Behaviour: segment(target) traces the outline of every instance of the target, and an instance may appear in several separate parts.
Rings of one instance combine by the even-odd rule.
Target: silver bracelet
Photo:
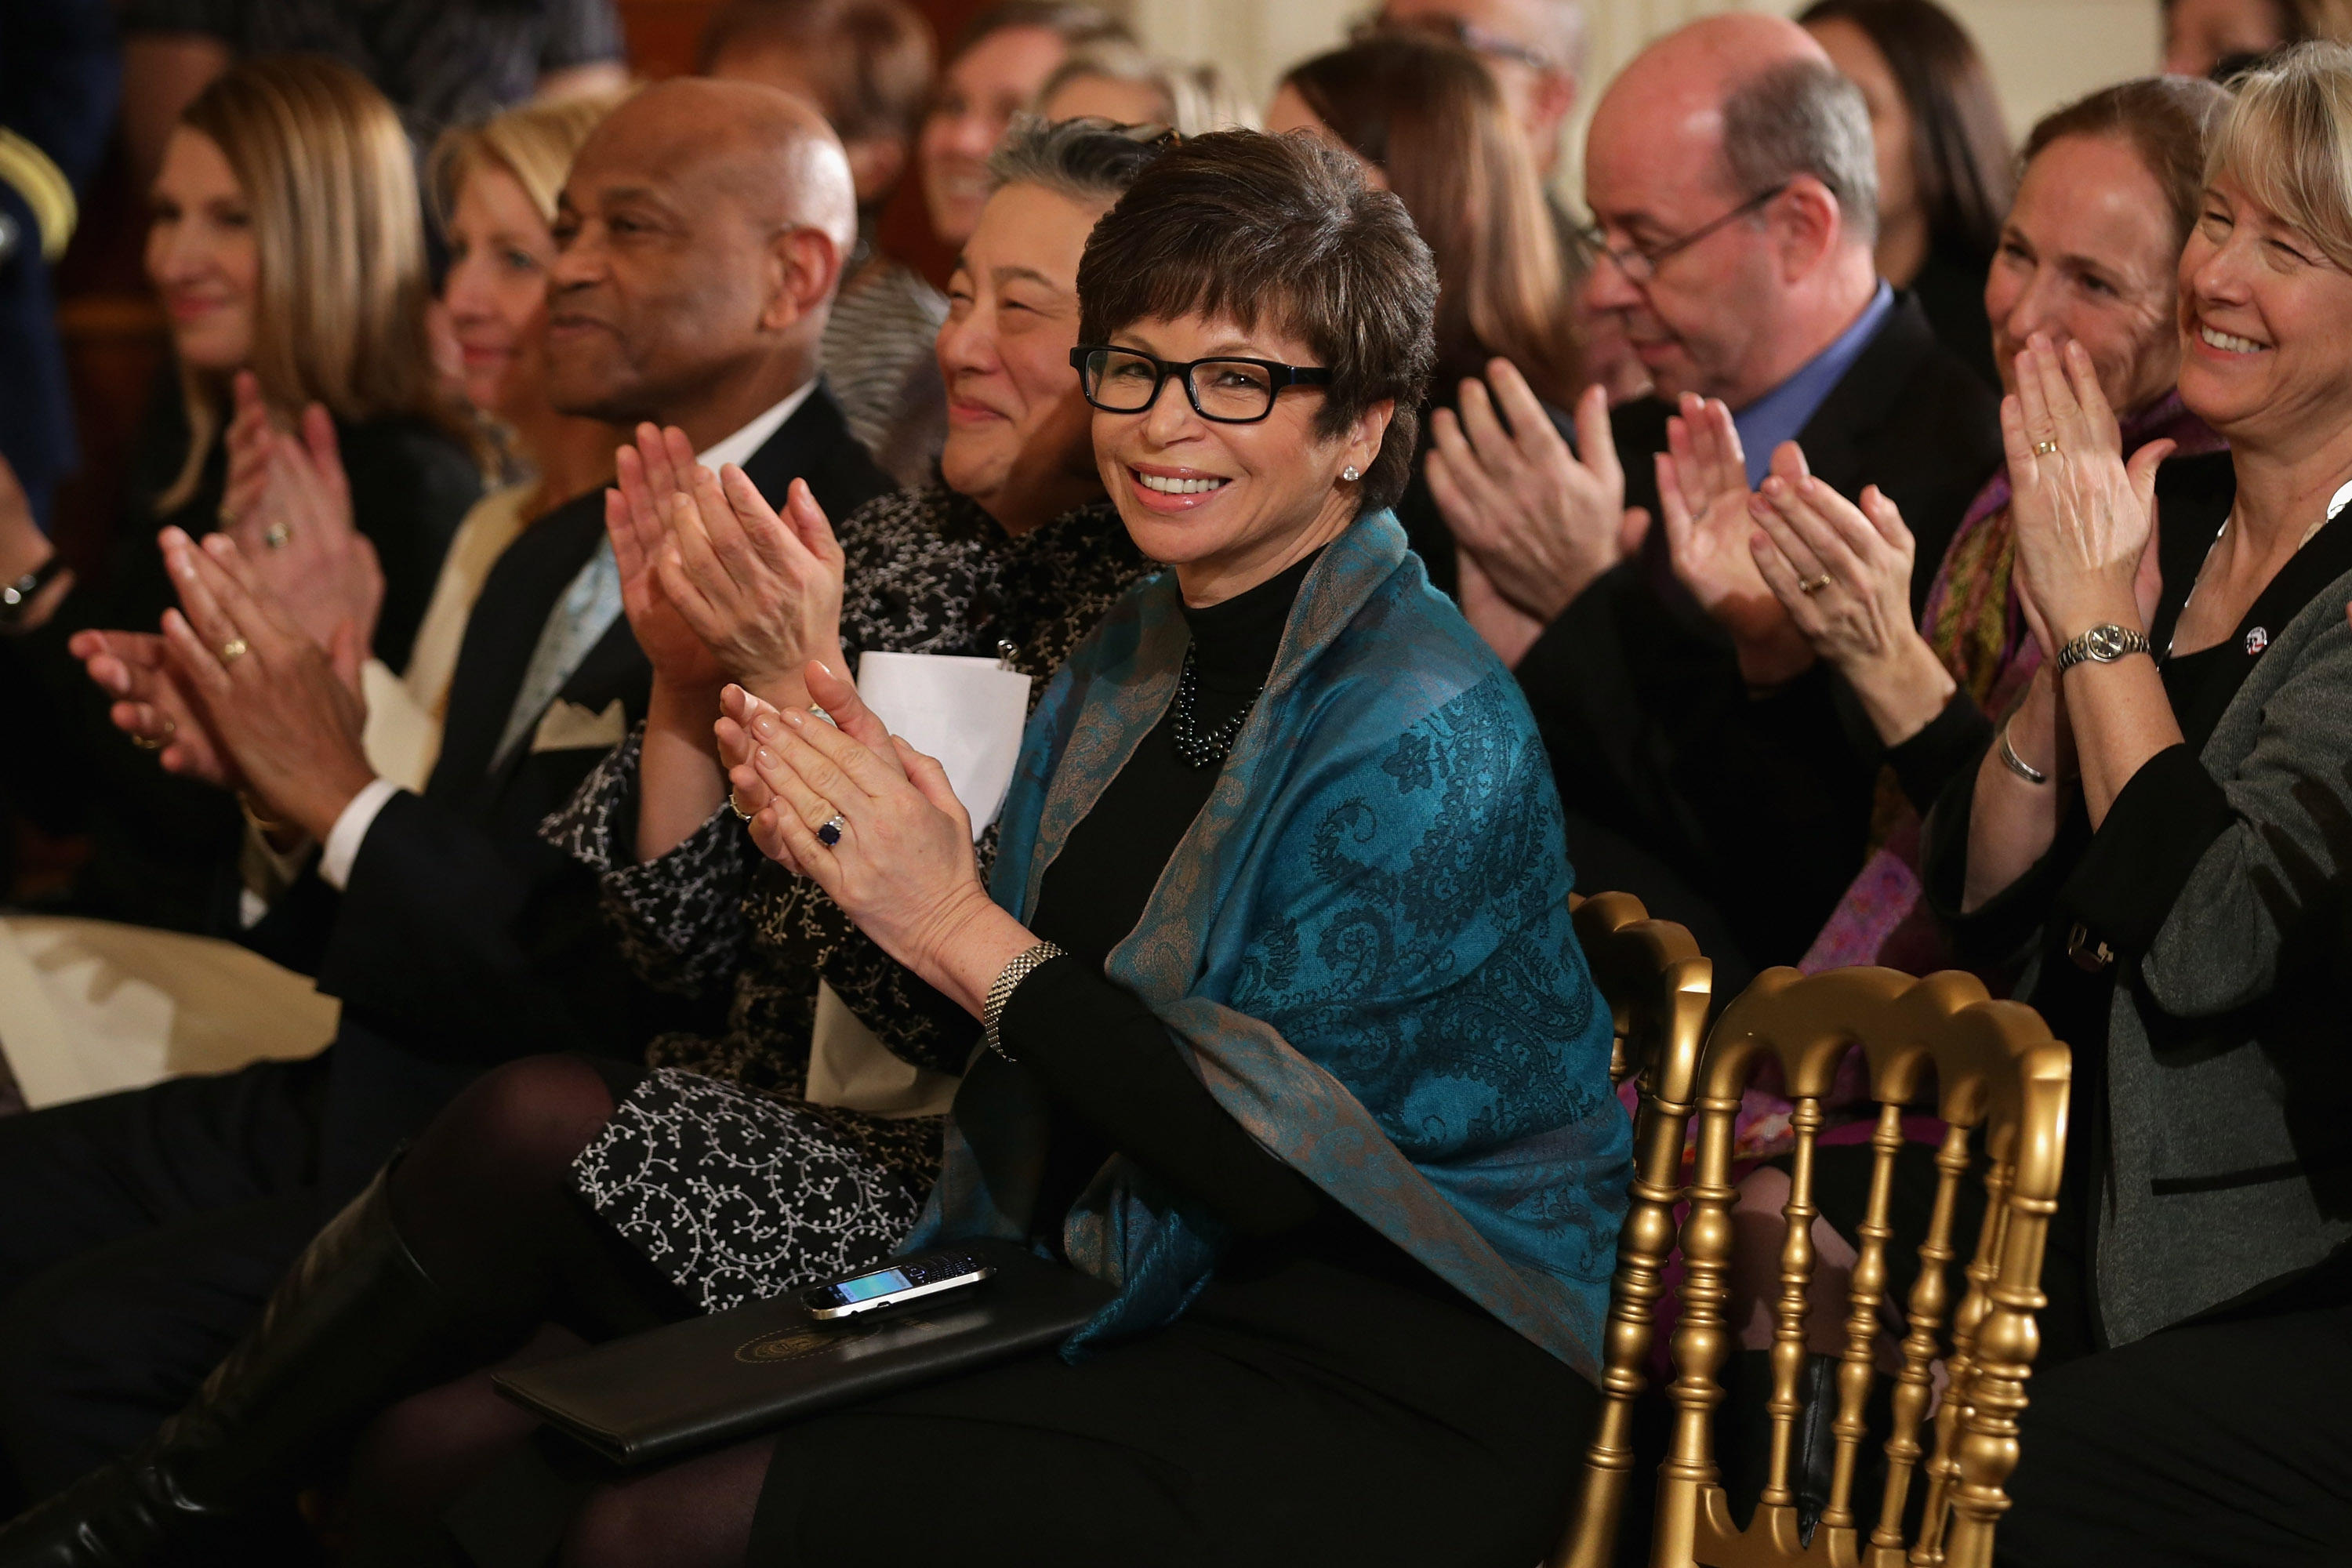
[[[1040,941],[1005,963],[984,996],[982,1015],[983,1045],[991,1051],[1009,1061],[1013,1059],[1000,1042],[999,1025],[1003,1011],[1020,984],[1033,971],[1055,958],[1067,955],[1065,950],[1050,941]]]
[[[2010,721],[2005,719],[1999,732],[1999,749],[2001,761],[2016,775],[2033,785],[2047,784],[2050,775],[2026,763],[2014,748],[2010,737]]]

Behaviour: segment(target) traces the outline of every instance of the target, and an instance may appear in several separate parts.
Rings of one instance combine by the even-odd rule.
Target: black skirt
[[[1521,1568],[1542,1559],[1564,1529],[1601,1399],[1592,1384],[1448,1289],[1295,1253],[1263,1269],[1225,1268],[1171,1328],[1105,1349],[1076,1366],[1042,1354],[806,1422],[781,1434],[761,1500],[749,1563],[819,1564],[903,1556],[941,1568],[1067,1563],[1289,1568],[1315,1563]]]

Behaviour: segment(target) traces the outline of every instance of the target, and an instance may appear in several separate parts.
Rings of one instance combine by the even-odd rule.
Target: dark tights
[[[484,1369],[399,1402],[371,1426],[354,1452],[342,1535],[352,1564],[462,1563],[437,1521],[535,1439],[537,1423],[495,1393],[491,1373],[692,1315],[693,1302],[611,1232],[577,1196],[569,1180],[572,1161],[595,1138],[640,1075],[635,1068],[566,1056],[512,1062],[480,1078],[435,1119],[393,1174],[390,1194],[395,1225],[424,1272],[457,1301],[503,1328],[506,1347],[487,1353]],[[772,1439],[740,1445],[660,1469],[619,1473],[594,1490],[566,1529],[556,1561],[566,1567],[730,1568],[742,1562]]]

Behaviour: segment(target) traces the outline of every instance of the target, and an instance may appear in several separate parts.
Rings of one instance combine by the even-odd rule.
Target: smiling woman
[[[990,1236],[1024,1240],[1118,1287],[1118,1299],[1065,1348],[800,1425],[777,1436],[751,1561],[816,1562],[854,1551],[880,1510],[963,1563],[1018,1557],[1050,1487],[1058,1555],[1080,1562],[1526,1563],[1546,1550],[1596,1403],[1592,1377],[1626,1166],[1626,1121],[1607,1093],[1608,1026],[1566,916],[1570,879],[1549,764],[1511,677],[1429,583],[1392,516],[1432,358],[1434,269],[1399,201],[1368,185],[1354,157],[1312,140],[1234,131],[1167,151],[1093,230],[1078,269],[1080,371],[1100,474],[1137,548],[1171,568],[1129,591],[1054,681],[1027,731],[986,889],[972,860],[968,819],[933,763],[888,741],[847,687],[811,667],[810,688],[839,728],[787,709],[724,741],[767,852],[815,880],[883,950],[982,1025],[934,1202],[912,1245]],[[912,1491],[859,1457],[887,1440],[974,1458]]]

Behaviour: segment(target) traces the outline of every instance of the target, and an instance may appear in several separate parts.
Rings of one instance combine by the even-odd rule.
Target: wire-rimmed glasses
[[[1786,181],[1748,199],[1720,216],[1687,233],[1654,245],[1619,249],[1608,245],[1605,231],[1598,222],[1588,222],[1574,229],[1575,237],[1590,254],[1613,262],[1628,280],[1639,286],[1652,281],[1663,262],[1771,202],[1790,187]]]

